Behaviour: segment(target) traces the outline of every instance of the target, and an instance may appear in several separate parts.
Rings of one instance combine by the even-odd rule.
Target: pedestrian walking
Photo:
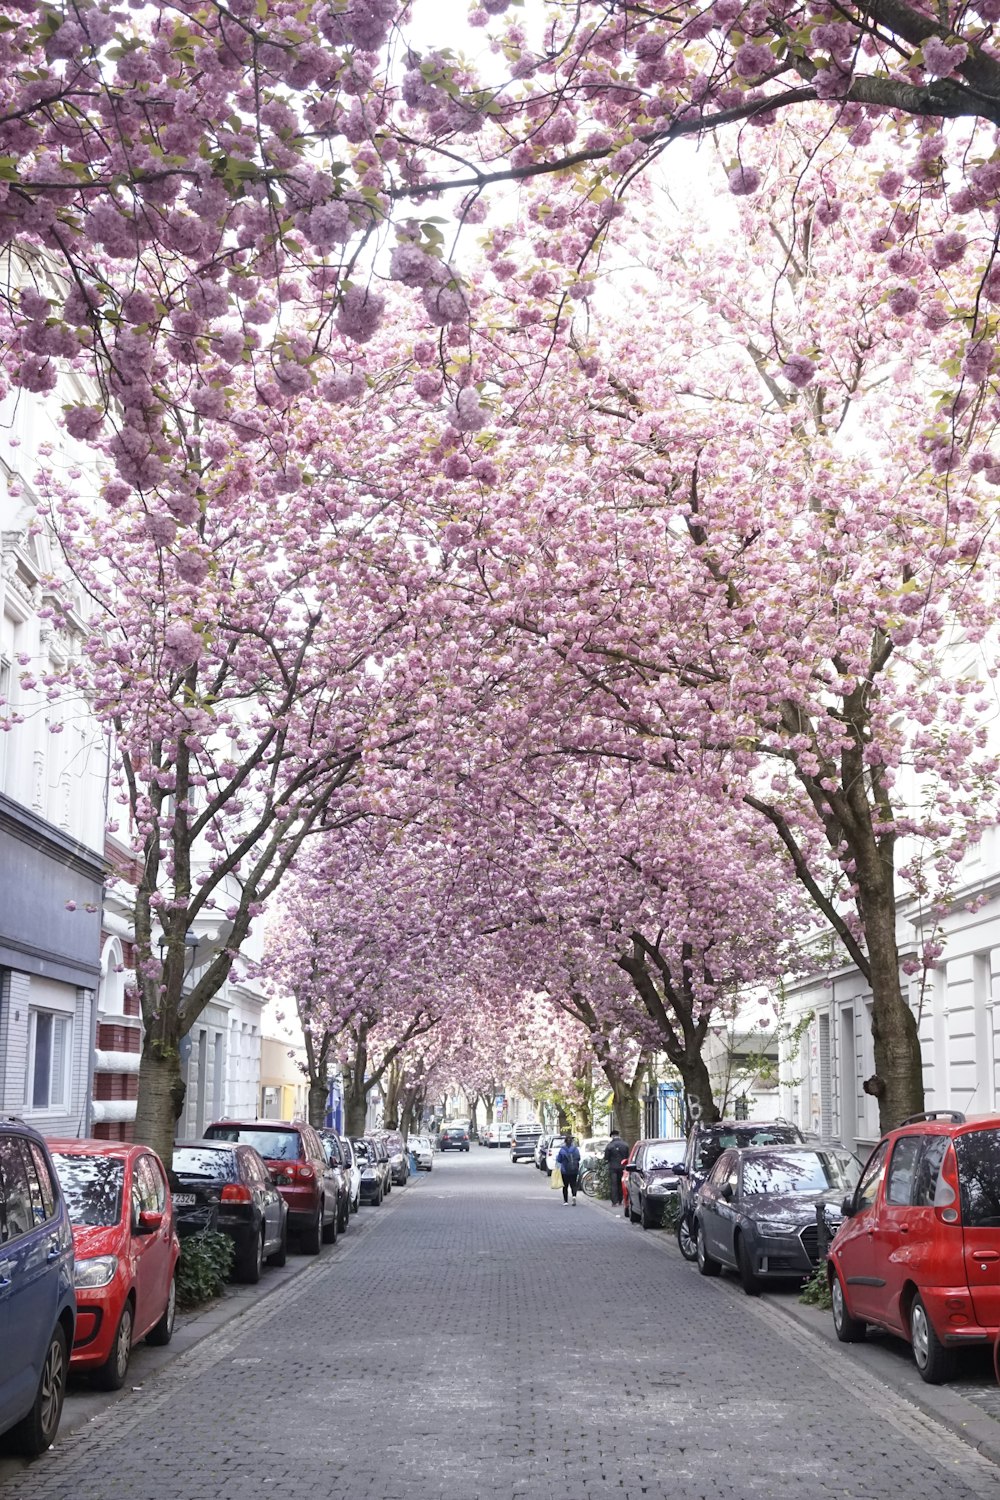
[[[575,1207],[578,1188],[580,1164],[580,1153],[571,1134],[567,1133],[555,1161],[562,1174],[562,1187],[564,1204],[568,1202],[570,1191],[572,1194],[572,1202]]]
[[[609,1167],[611,1202],[613,1206],[620,1206],[623,1202],[622,1180],[624,1164],[630,1153],[630,1147],[616,1131],[604,1152],[604,1159]]]

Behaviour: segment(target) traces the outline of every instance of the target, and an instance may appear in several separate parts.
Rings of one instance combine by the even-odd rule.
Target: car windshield
[[[643,1160],[643,1165],[646,1170],[651,1170],[674,1167],[682,1157],[684,1148],[683,1142],[671,1142],[664,1146],[648,1147]]]
[[[846,1191],[854,1187],[860,1174],[859,1163],[848,1153],[798,1151],[755,1155],[743,1163],[743,1191],[745,1195],[808,1194],[823,1193],[830,1189]]]
[[[1000,1226],[1000,1130],[984,1129],[956,1136],[954,1143],[958,1161],[962,1200],[962,1214],[964,1223],[970,1227]]]
[[[124,1176],[123,1160],[105,1156],[87,1156],[52,1152],[53,1158],[71,1222],[74,1226],[105,1227],[118,1223],[121,1217]]]
[[[749,1124],[729,1126],[718,1132],[707,1133],[699,1143],[696,1158],[696,1172],[707,1174],[725,1149],[743,1148],[759,1145],[795,1143],[799,1138],[797,1129],[792,1126],[766,1126]]]
[[[363,1142],[353,1142],[354,1149],[357,1160],[362,1163],[368,1163],[369,1159],[369,1154],[367,1145]]]
[[[234,1153],[223,1148],[217,1149],[198,1147],[176,1148],[173,1155],[173,1170],[180,1177],[197,1177],[216,1180],[230,1179],[236,1176],[234,1157]]]
[[[298,1160],[301,1156],[301,1140],[298,1132],[293,1131],[227,1124],[211,1126],[206,1133],[210,1139],[231,1141],[252,1146],[265,1158],[284,1160]]]

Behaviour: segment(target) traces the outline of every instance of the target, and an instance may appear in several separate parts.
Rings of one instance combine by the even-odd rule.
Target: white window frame
[[[72,1069],[74,1014],[72,1009],[62,1009],[50,1006],[29,1006],[29,1026],[27,1072],[25,1095],[25,1112],[37,1115],[65,1113],[70,1109]],[[54,1055],[50,1063],[47,1102],[37,1106],[34,1101],[35,1068],[37,1025],[40,1016],[65,1026],[65,1042],[62,1052],[61,1078],[54,1075]]]

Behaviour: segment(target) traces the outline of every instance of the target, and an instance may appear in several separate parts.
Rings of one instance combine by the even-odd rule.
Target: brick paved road
[[[605,1497],[668,1497],[672,1500],[877,1500],[966,1500],[997,1496],[1000,1473],[972,1449],[810,1332],[793,1326],[771,1306],[746,1299],[732,1283],[707,1281],[648,1237],[587,1202],[566,1208],[532,1167],[475,1147],[470,1155],[437,1157],[433,1174],[395,1193],[328,1256],[175,1362],[142,1391],[116,1405],[0,1489],[0,1500],[298,1500],[601,1500]]]

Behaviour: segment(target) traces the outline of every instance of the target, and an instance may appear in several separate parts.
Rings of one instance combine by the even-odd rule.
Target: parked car
[[[419,1136],[411,1139],[410,1148],[417,1162],[418,1170],[432,1171],[433,1166],[433,1152],[430,1139],[424,1136]]]
[[[378,1165],[382,1175],[384,1195],[388,1196],[392,1190],[393,1182],[390,1157],[387,1145],[378,1135],[367,1137],[371,1142],[374,1158]]]
[[[327,1128],[320,1128],[316,1131],[322,1142],[329,1166],[338,1180],[338,1201],[339,1207],[338,1230],[342,1232],[349,1226],[353,1193],[350,1172],[343,1143],[337,1133]]]
[[[380,1207],[385,1195],[385,1165],[376,1152],[374,1142],[369,1138],[352,1138],[352,1146],[360,1173],[360,1200]]]
[[[686,1143],[684,1138],[658,1138],[638,1142],[632,1149],[623,1172],[623,1199],[626,1192],[625,1210],[631,1222],[641,1222],[644,1229],[662,1226],[665,1206],[669,1196],[678,1194],[680,1181],[675,1168],[683,1155]]]
[[[542,1128],[540,1123],[536,1121],[517,1122],[513,1128],[510,1143],[510,1160],[515,1163],[520,1160],[533,1159],[536,1145],[542,1134]]]
[[[61,1417],[70,1352],[74,1342],[77,1306],[74,1284],[74,1245],[67,1204],[45,1142],[36,1130],[17,1119],[0,1119],[0,1254],[3,1260],[0,1281],[0,1323],[3,1353],[0,1363],[0,1432],[11,1432],[11,1442],[29,1457],[37,1457],[53,1443]]]
[[[513,1129],[512,1125],[505,1123],[493,1123],[487,1130],[485,1140],[486,1147],[496,1149],[509,1146]]]
[[[288,1228],[298,1239],[299,1248],[307,1255],[318,1254],[322,1243],[336,1242],[340,1215],[339,1194],[343,1189],[341,1180],[330,1166],[321,1141],[314,1128],[305,1122],[259,1120],[252,1122],[225,1120],[208,1125],[204,1138],[250,1145],[259,1152],[288,1207]]]
[[[994,1113],[968,1120],[958,1111],[936,1111],[914,1116],[884,1136],[870,1156],[855,1190],[843,1202],[844,1219],[831,1246],[829,1269],[834,1327],[842,1342],[860,1341],[869,1322],[909,1341],[921,1378],[933,1385],[947,1380],[955,1373],[959,1352],[970,1345],[995,1344],[1000,1332],[1000,1115]]]
[[[353,1215],[359,1211],[361,1203],[361,1171],[352,1142],[348,1136],[339,1136],[345,1171],[347,1176],[350,1205],[350,1211]]]
[[[70,1219],[74,1243],[77,1314],[70,1370],[92,1372],[103,1389],[118,1390],[125,1383],[133,1345],[146,1337],[150,1343],[166,1345],[173,1335],[176,1301],[175,1273],[180,1251],[167,1177],[159,1157],[147,1147],[126,1143],[72,1138],[48,1141]]]
[[[553,1136],[550,1140],[546,1151],[545,1164],[545,1170],[547,1175],[551,1176],[553,1170],[555,1165],[557,1155],[564,1142],[565,1138],[564,1134],[560,1133]]]
[[[379,1134],[378,1138],[385,1147],[389,1157],[391,1185],[405,1185],[409,1177],[408,1153],[401,1133],[397,1131],[384,1131]]]
[[[443,1126],[439,1134],[439,1151],[456,1150],[468,1152],[470,1148],[468,1133],[464,1126],[454,1125]]]
[[[552,1138],[550,1134],[546,1133],[540,1135],[535,1144],[533,1155],[534,1164],[538,1170],[545,1171],[545,1162],[548,1146]]]
[[[765,1281],[809,1277],[820,1259],[816,1205],[842,1199],[845,1192],[853,1192],[862,1168],[856,1157],[845,1149],[808,1145],[784,1145],[725,1150],[699,1190],[694,1213],[698,1268],[704,1276],[716,1276],[724,1266],[736,1270],[747,1295],[758,1295]]]
[[[786,1121],[746,1121],[724,1120],[710,1125],[695,1124],[688,1136],[684,1154],[678,1165],[678,1175],[681,1180],[677,1241],[682,1254],[688,1261],[695,1261],[697,1254],[693,1216],[698,1190],[724,1150],[771,1144],[802,1144],[804,1139],[798,1127]]]
[[[265,1260],[272,1266],[284,1265],[287,1257],[288,1209],[261,1155],[250,1145],[204,1140],[176,1144],[172,1160],[175,1185],[174,1202],[178,1234],[182,1237],[210,1228],[231,1237],[235,1248],[234,1275],[241,1281],[252,1284],[259,1281]]]

